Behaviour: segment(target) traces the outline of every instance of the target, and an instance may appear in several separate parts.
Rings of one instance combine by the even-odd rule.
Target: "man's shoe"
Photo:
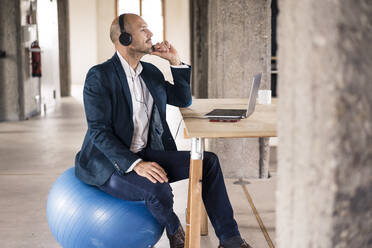
[[[181,224],[180,224],[177,230],[173,235],[169,235],[167,231],[167,236],[169,240],[170,244],[170,248],[184,248],[185,238],[185,233],[183,229]]]
[[[244,239],[243,242],[240,246],[240,248],[252,248]],[[226,248],[224,246],[220,245],[219,244],[218,248]]]

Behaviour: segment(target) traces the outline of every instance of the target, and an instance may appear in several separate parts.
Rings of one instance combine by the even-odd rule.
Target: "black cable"
[[[174,140],[176,140],[179,130],[181,124],[183,119],[181,117],[181,119],[178,126]]]
[[[135,96],[135,100],[140,103],[145,105],[145,108],[146,116],[148,120],[148,124],[150,124],[149,109],[148,111],[147,101],[145,99],[143,87],[141,78],[139,78],[139,83],[141,87],[142,97],[142,101],[137,99],[136,86],[136,85],[133,74],[132,73],[131,68],[129,68],[129,71],[131,75],[133,86],[133,93]]]

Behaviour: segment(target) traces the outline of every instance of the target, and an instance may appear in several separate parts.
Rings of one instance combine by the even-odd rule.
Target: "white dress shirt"
[[[131,152],[136,153],[140,151],[146,147],[152,108],[153,106],[153,99],[145,83],[140,76],[143,68],[140,62],[135,71],[122,56],[117,51],[117,54],[120,60],[126,75],[129,88],[132,100],[133,112],[133,117],[134,131],[130,149]],[[126,172],[132,171],[135,165],[143,160],[139,159],[134,162]]]
[[[133,112],[133,117],[134,131],[130,149],[131,152],[136,153],[140,151],[146,147],[152,110],[153,104],[153,99],[145,83],[140,75],[143,68],[140,62],[135,70],[133,70],[126,60],[122,57],[117,50],[117,54],[120,60],[126,75],[131,96],[132,100]],[[127,173],[133,170],[133,168],[143,159],[138,159],[130,166],[126,172]],[[176,68],[188,68],[188,66],[183,64],[178,66],[170,66]]]

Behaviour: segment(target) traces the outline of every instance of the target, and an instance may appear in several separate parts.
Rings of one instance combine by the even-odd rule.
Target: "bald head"
[[[117,17],[113,20],[113,21],[110,28],[110,38],[111,40],[114,44],[118,42],[119,41],[119,37],[121,33],[120,31],[119,18],[121,16]],[[135,14],[127,13],[129,14],[125,14],[124,19],[124,27],[126,32],[131,33],[132,29],[132,23],[134,23],[138,18],[142,18],[141,17]]]
[[[140,58],[143,56],[152,52],[152,42],[151,37],[153,36],[152,32],[148,28],[147,23],[139,16],[135,14],[125,14],[124,17],[124,26],[125,31],[131,35],[131,41],[127,43],[127,41],[120,42],[119,38],[121,34],[120,28],[119,21],[120,16],[114,19],[110,28],[110,38],[113,43],[116,50],[124,57],[131,57]],[[121,18],[123,17],[121,14]]]

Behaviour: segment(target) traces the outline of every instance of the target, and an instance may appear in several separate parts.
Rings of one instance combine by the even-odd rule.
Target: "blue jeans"
[[[153,183],[146,178],[140,176],[133,171],[122,175],[115,172],[105,184],[99,187],[102,191],[121,199],[132,201],[145,201],[147,207],[157,221],[165,227],[170,234],[174,234],[178,227],[180,222],[173,210],[173,198],[172,189],[169,184],[170,183],[189,178],[190,152],[186,151],[157,151],[146,149],[141,151],[137,154],[145,161],[157,162],[166,171],[169,183]],[[221,242],[231,237],[240,235],[237,224],[233,216],[233,211],[227,193],[222,172],[218,158],[214,153],[208,152],[204,152],[203,167],[202,192],[202,196],[207,213],[217,236]]]

